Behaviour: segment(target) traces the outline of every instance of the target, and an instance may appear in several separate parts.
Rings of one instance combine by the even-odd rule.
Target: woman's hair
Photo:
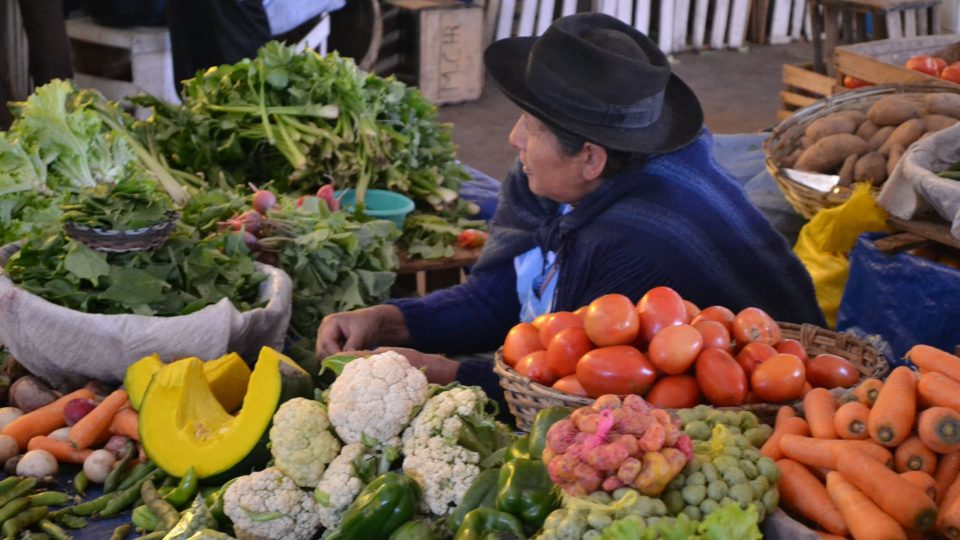
[[[635,167],[645,162],[649,156],[645,154],[614,150],[598,144],[607,151],[607,161],[600,177],[605,178],[610,178]],[[562,153],[567,156],[572,156],[581,150],[586,142],[592,142],[581,136],[573,133],[550,122],[543,122],[557,138]]]

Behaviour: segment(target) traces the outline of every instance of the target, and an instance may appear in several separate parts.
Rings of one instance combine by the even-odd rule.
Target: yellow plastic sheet
[[[870,192],[868,183],[859,183],[848,201],[837,207],[819,211],[801,230],[794,251],[806,267],[812,278],[818,303],[831,328],[835,328],[837,314],[849,272],[849,253],[860,235],[867,232],[888,231],[886,211],[879,207]]]

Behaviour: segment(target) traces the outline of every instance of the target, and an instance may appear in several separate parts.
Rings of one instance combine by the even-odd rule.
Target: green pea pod
[[[550,407],[540,411],[535,418],[529,435],[528,450],[531,459],[540,460],[546,445],[546,439],[549,429],[557,422],[571,415],[572,409],[565,407]]]
[[[46,517],[49,511],[44,507],[37,507],[35,508],[29,508],[21,512],[14,517],[5,521],[0,529],[6,539],[15,539],[23,531],[38,523]]]
[[[137,483],[148,474],[157,469],[156,465],[151,462],[147,461],[139,464],[122,480],[117,488],[118,491],[122,491]]]
[[[119,486],[122,480],[123,476],[127,473],[127,469],[131,461],[137,453],[136,446],[133,441],[128,439],[125,446],[121,459],[114,468],[108,475],[105,480],[103,486],[103,493],[109,493],[115,491]]]
[[[114,529],[112,534],[110,540],[124,540],[129,533],[131,528],[131,524],[123,524]]]
[[[139,506],[134,509],[131,515],[131,520],[134,526],[139,530],[147,532],[152,532],[156,530],[160,527],[160,520],[145,504]]]
[[[209,505],[211,513],[220,525],[227,525],[231,522],[224,512],[224,497],[227,490],[236,480],[236,478],[230,480],[214,493],[211,504]]]
[[[11,501],[20,497],[26,494],[36,486],[37,482],[36,478],[25,478],[18,481],[14,487],[0,497],[0,508]]]
[[[141,494],[141,488],[144,482],[151,481],[163,472],[157,469],[149,473],[137,483],[122,491],[118,491],[113,494],[108,494],[105,496],[117,495],[111,499],[107,503],[98,514],[103,517],[111,517],[123,511],[140,498]]]
[[[86,497],[86,491],[89,486],[89,479],[86,475],[82,469],[75,476],[73,480],[73,486],[76,493],[82,497]]]
[[[164,538],[166,540],[187,540],[196,533],[203,529],[213,528],[217,526],[216,520],[213,517],[201,496],[197,496],[189,509],[184,511],[179,521],[169,532]]]
[[[466,514],[475,509],[485,507],[495,508],[498,489],[499,473],[499,468],[483,470],[463,495],[460,503],[447,520],[447,525],[451,534],[456,534],[459,529]]]
[[[388,540],[437,540],[437,537],[432,527],[426,520],[419,519],[410,521],[404,524],[392,533]]]
[[[0,495],[7,493],[10,490],[19,482],[24,479],[17,476],[10,476],[1,481],[0,482]]]
[[[82,529],[88,525],[87,519],[67,513],[59,515],[55,519],[62,525],[70,529]],[[48,514],[48,518],[53,519],[53,512]]]
[[[158,530],[160,531],[155,531],[139,537],[134,540],[162,540],[166,535],[168,531],[162,530]]]
[[[29,500],[25,497],[20,497],[22,498],[15,499],[0,507],[0,523],[1,523],[14,517],[24,510],[29,507]]]
[[[504,464],[499,473],[499,489],[496,500],[496,508],[520,518],[523,523],[534,529],[539,529],[546,517],[559,505],[560,499],[559,489],[551,480],[544,464],[539,460],[517,459]]]
[[[478,508],[468,513],[464,519],[463,523],[453,540],[524,540],[523,525],[519,519],[509,513],[492,508]]]
[[[29,504],[30,507],[46,506],[60,506],[70,502],[73,498],[65,493],[52,491],[48,491],[28,496]]]
[[[169,529],[175,526],[180,519],[180,516],[175,507],[160,497],[151,480],[146,480],[141,484],[140,496],[151,513],[157,518],[164,529]]]
[[[163,499],[177,508],[181,508],[190,503],[196,493],[198,486],[198,479],[194,467],[190,466],[182,478],[178,486]]]
[[[420,494],[419,485],[411,477],[388,471],[366,486],[345,512],[339,528],[328,536],[327,540],[363,540],[377,538],[386,538],[402,525],[412,518],[418,505]]]
[[[117,493],[111,493],[83,503],[57,511],[53,514],[58,517],[60,512],[68,513],[78,516],[90,516],[103,510],[111,500],[117,496]]]
[[[40,520],[40,529],[55,540],[72,540],[71,534],[69,534],[60,527],[47,519]]]
[[[506,452],[504,460],[505,462],[514,460],[515,459],[531,459],[531,455],[529,450],[530,434],[519,436],[509,447]]]

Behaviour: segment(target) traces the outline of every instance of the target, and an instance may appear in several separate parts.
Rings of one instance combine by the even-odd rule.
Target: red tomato
[[[589,307],[589,305],[585,305],[587,306],[582,306],[574,311],[573,313],[578,316],[583,317]]]
[[[741,366],[748,377],[752,375],[758,365],[779,353],[774,347],[763,343],[749,343],[737,353],[736,359],[739,365]]]
[[[700,320],[692,325],[700,333],[703,338],[703,349],[716,348],[726,350],[730,348],[731,343],[729,331],[722,323],[712,320]]]
[[[874,85],[873,84],[863,80],[848,75],[843,78],[843,85],[845,88],[852,89],[860,88],[870,86]]]
[[[512,367],[521,359],[532,352],[544,349],[539,338],[539,332],[536,327],[529,323],[519,323],[512,328],[508,333],[505,340],[503,348],[503,355],[505,363]]]
[[[487,232],[474,229],[465,229],[457,236],[457,245],[463,248],[472,249],[482,248],[488,239],[488,234]]]
[[[811,359],[807,366],[807,379],[813,387],[821,387],[829,389],[837,387],[849,388],[859,382],[860,374],[854,365],[842,357],[828,353],[818,355]]]
[[[689,325],[679,325],[665,328],[658,332],[651,341],[647,355],[650,361],[661,371],[669,375],[677,375],[687,371],[696,359],[703,347],[703,337],[695,328]]]
[[[576,375],[577,379],[592,398],[607,394],[625,395],[630,394],[644,394],[655,381],[656,375],[654,367],[639,350],[630,346],[619,345],[594,349],[583,356],[577,364]]]
[[[813,388],[812,386],[809,382],[805,382],[803,388],[801,396],[801,398],[806,396]]]
[[[791,354],[777,354],[758,365],[751,377],[752,390],[762,402],[778,402],[794,400],[802,397],[804,385],[806,381],[806,372],[804,364],[799,358]]]
[[[749,307],[738,313],[733,323],[733,334],[736,341],[741,344],[756,342],[765,343],[772,346],[777,344],[781,339],[781,330],[774,320],[765,312],[759,308]]]
[[[521,375],[527,377],[536,382],[549,386],[553,384],[558,378],[546,365],[546,352],[541,350],[531,353],[518,361],[514,369]]]
[[[695,378],[690,375],[671,375],[657,381],[645,397],[650,404],[661,408],[688,408],[696,406],[700,401],[702,396]]]
[[[794,339],[788,339],[790,338],[781,340],[775,347],[778,353],[785,353],[797,355],[805,364],[808,362],[808,356],[806,351],[800,342]]]
[[[559,377],[567,376],[576,373],[576,364],[582,356],[594,347],[583,328],[570,327],[562,330],[554,336],[546,350],[546,366]]]
[[[538,329],[538,332],[542,328],[544,324],[554,313],[545,313],[535,318],[531,323],[534,327]]]
[[[588,395],[586,391],[577,379],[575,375],[568,375],[557,380],[552,387],[556,390],[567,393],[582,396],[586,396]]]
[[[940,79],[955,83],[960,83],[960,62],[955,62],[945,67],[941,72]]]
[[[937,66],[938,74],[942,73],[943,69],[947,66],[947,61],[942,58],[938,57],[934,57],[934,60]]]
[[[631,344],[636,338],[639,331],[639,318],[632,302],[628,297],[618,294],[609,294],[600,297],[591,302],[583,317],[583,326],[591,341],[598,346],[624,345]]]
[[[696,304],[687,300],[683,300],[686,309],[687,317],[687,323],[689,324],[693,318],[700,314],[701,310]]]
[[[678,293],[669,287],[661,286],[649,290],[639,301],[636,307],[640,322],[640,336],[649,343],[653,336],[663,328],[683,324],[688,320],[684,301]]]
[[[728,332],[732,332],[733,322],[735,318],[735,314],[727,308],[722,306],[711,306],[702,310],[698,316],[694,317],[691,324],[695,324],[700,321],[709,320],[719,322],[725,326]]]
[[[742,404],[746,397],[748,388],[746,375],[734,358],[726,351],[719,349],[705,349],[697,358],[695,368],[696,381],[704,395],[714,406],[737,406]]]
[[[566,328],[575,327],[583,328],[583,319],[580,317],[570,312],[561,311],[552,313],[543,323],[540,329],[540,341],[543,347],[546,348],[554,336],[562,330]]]
[[[905,64],[905,67],[908,69],[928,74],[935,77],[939,76],[942,68],[938,69],[938,64],[935,58],[927,55],[919,55],[911,57]]]

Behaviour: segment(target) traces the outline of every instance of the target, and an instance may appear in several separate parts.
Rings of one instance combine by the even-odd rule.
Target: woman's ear
[[[605,169],[608,155],[606,149],[601,146],[590,142],[586,142],[582,150],[585,154],[583,164],[583,176],[586,181],[593,181],[599,179]]]

